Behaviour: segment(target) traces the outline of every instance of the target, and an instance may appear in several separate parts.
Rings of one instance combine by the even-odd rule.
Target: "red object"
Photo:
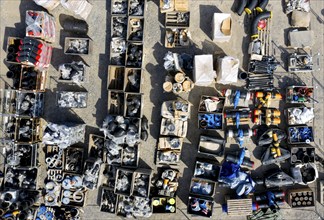
[[[260,30],[262,30],[266,28],[267,23],[265,19],[261,20],[258,22],[257,28]]]

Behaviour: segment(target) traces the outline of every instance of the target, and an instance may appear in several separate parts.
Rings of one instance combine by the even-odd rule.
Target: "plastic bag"
[[[62,6],[68,10],[72,11],[73,12],[77,15],[78,15],[85,20],[86,20],[89,15],[91,11],[93,6],[85,0],[61,0],[61,2]]]
[[[60,0],[34,0],[34,1],[36,4],[41,6],[47,9],[48,10],[52,10],[57,7],[60,3]]]

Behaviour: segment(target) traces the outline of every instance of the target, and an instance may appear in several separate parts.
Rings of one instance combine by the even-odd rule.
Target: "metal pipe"
[[[243,12],[245,7],[246,7],[248,0],[240,0],[240,2],[237,8],[236,13],[241,16]]]

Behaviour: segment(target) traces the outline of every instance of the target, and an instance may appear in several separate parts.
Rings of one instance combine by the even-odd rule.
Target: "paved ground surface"
[[[51,12],[55,17],[58,24],[57,29],[57,36],[53,52],[52,65],[49,70],[50,76],[47,83],[45,117],[46,121],[61,122],[70,121],[79,122],[83,121],[88,125],[87,133],[97,133],[107,112],[107,70],[109,62],[110,22],[110,1],[100,0],[88,0],[94,6],[88,20],[89,28],[89,36],[93,41],[93,51],[91,55],[83,58],[90,67],[90,74],[89,81],[82,87],[57,83],[59,64],[81,58],[64,55],[62,47],[65,37],[74,35],[63,31],[60,24],[69,13],[60,6]],[[217,57],[224,54],[239,58],[242,69],[246,64],[246,52],[249,40],[247,33],[249,25],[244,26],[249,20],[233,14],[231,8],[233,4],[233,0],[190,0],[191,21],[190,28],[192,39],[194,43],[190,48],[183,50],[171,50],[175,52],[185,52],[191,54],[213,54]],[[160,119],[160,107],[163,101],[175,99],[174,95],[163,93],[162,89],[165,73],[163,66],[163,57],[167,50],[163,47],[164,37],[164,16],[159,13],[159,0],[148,0],[145,19],[145,32],[144,91],[144,113],[150,121],[150,136],[147,142],[143,144],[140,155],[141,156],[140,167],[150,167],[155,170],[154,158],[156,143],[159,133]],[[319,60],[320,67],[312,74],[303,74],[295,75],[286,73],[282,67],[276,73],[278,87],[283,88],[289,85],[299,84],[303,82],[308,85],[314,85],[316,89],[315,97],[320,103],[315,105],[316,111],[315,129],[316,135],[316,144],[319,153],[323,151],[323,116],[324,99],[323,90],[323,56],[324,0],[312,0],[312,23],[311,27],[315,33],[315,44],[313,48],[313,54],[320,53]],[[178,209],[176,215],[153,215],[150,219],[190,219],[195,217],[186,214],[186,204],[188,200],[189,185],[197,153],[198,139],[200,132],[197,127],[197,105],[201,94],[211,95],[216,93],[216,89],[221,89],[220,85],[215,87],[195,87],[187,98],[194,106],[191,117],[186,143],[182,151],[180,170],[182,170],[182,176],[178,193]],[[1,60],[5,59],[5,50],[8,36],[24,36],[25,25],[24,21],[26,9],[42,10],[30,0],[0,0],[0,20]],[[271,0],[268,9],[274,12],[272,28],[273,53],[284,67],[285,53],[288,23],[288,18],[283,12],[283,0]],[[233,24],[232,31],[232,37],[229,43],[215,44],[210,40],[212,14],[216,12],[232,13]],[[88,107],[85,109],[63,110],[55,107],[55,91],[66,90],[85,90],[89,92]],[[316,209],[295,209],[283,208],[282,212],[285,219],[319,219],[324,217],[324,211],[323,204],[316,203]],[[97,190],[89,193],[88,206],[84,208],[83,219],[115,219],[119,217],[99,212],[97,197],[99,192]],[[220,203],[224,202],[223,189],[217,189],[215,200],[217,204],[214,211],[213,218],[218,219],[230,219],[227,215],[221,212]],[[252,175],[257,176],[262,176],[262,172],[268,168],[257,166]],[[258,153],[251,141],[248,146],[252,153],[252,159]],[[5,78],[6,69],[5,65],[1,64],[1,77]],[[227,148],[236,148],[237,146],[227,144]],[[231,219],[246,219],[243,216]],[[323,179],[323,171],[321,167],[320,175]],[[312,185],[313,190],[317,189],[316,185]]]

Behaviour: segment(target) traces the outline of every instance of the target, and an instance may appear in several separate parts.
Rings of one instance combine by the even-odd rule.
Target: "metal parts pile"
[[[82,61],[78,62],[73,61],[72,63],[66,63],[59,66],[60,78],[62,80],[64,80],[71,81],[77,84],[83,83],[85,80],[85,65]]]
[[[89,54],[90,41],[87,39],[68,39],[67,45],[67,49],[66,49],[65,53],[70,54]]]
[[[85,125],[69,125],[71,126],[64,125],[60,125],[52,123],[48,123],[44,131],[43,139],[42,140],[43,144],[52,145],[56,145],[63,149],[67,148],[67,147],[79,142],[82,142],[84,139]]]
[[[57,93],[57,102],[59,107],[66,108],[83,108],[87,107],[87,98],[88,94],[85,92],[73,92],[61,91]]]

